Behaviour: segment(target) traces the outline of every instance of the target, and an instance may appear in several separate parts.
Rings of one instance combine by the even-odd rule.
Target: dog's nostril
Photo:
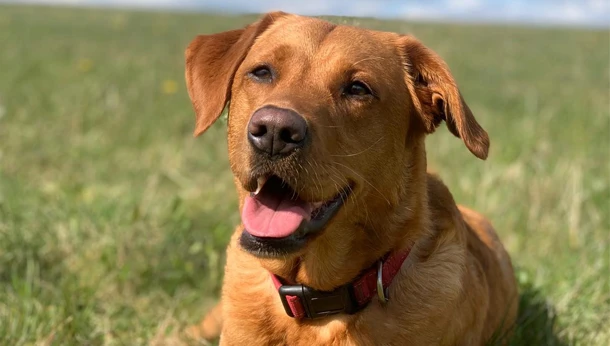
[[[251,124],[250,128],[249,129],[250,134],[256,137],[260,137],[265,135],[267,132],[267,128],[265,125],[257,124]]]
[[[280,132],[280,138],[283,142],[288,143],[298,143],[304,140],[304,134],[299,131],[295,131],[294,129],[288,128],[282,128]]]

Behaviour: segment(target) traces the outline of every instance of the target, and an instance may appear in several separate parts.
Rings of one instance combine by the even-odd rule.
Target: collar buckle
[[[319,318],[334,314],[343,313],[351,314],[358,310],[358,306],[353,294],[352,289],[348,284],[329,292],[316,290],[303,285],[299,284],[297,285],[282,285],[278,291],[284,308],[287,314],[291,317],[295,317],[295,314],[288,300],[292,297],[296,297],[299,299],[304,311],[305,317],[311,319]]]

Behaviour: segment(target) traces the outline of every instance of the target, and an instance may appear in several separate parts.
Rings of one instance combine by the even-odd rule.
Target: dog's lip
[[[333,198],[323,201],[315,202],[311,203],[312,207],[311,219],[309,222],[314,222],[326,219],[323,226],[330,220],[343,205],[346,201],[352,191],[352,184],[349,185],[339,190],[339,191]]]

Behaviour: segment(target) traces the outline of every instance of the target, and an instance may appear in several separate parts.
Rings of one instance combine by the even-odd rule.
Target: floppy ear
[[[455,136],[461,138],[469,150],[477,157],[481,159],[487,159],[490,144],[488,134],[477,122],[468,106],[465,102],[447,65],[436,53],[411,36],[400,36],[399,47],[408,75],[407,85],[414,105],[422,119],[426,132],[433,133],[443,119],[446,123],[449,129]]]
[[[257,37],[263,32],[277,19],[288,14],[281,12],[273,12],[267,14],[260,20],[244,28],[210,35],[199,35],[190,43],[185,53],[186,62],[185,69],[185,74],[188,93],[196,113],[196,126],[194,135],[198,136],[209,128],[221,114],[226,104],[230,99],[232,81],[236,71]]]

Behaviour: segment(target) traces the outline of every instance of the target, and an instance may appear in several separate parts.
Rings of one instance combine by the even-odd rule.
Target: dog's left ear
[[[407,73],[407,85],[414,105],[422,120],[426,133],[432,133],[443,119],[452,133],[463,140],[468,149],[477,157],[483,160],[487,158],[490,143],[488,135],[476,120],[468,106],[465,102],[447,65],[436,53],[411,36],[401,36],[398,45]]]
[[[185,75],[188,93],[196,113],[196,126],[194,135],[198,136],[208,129],[221,114],[230,98],[232,82],[236,71],[246,56],[255,39],[262,33],[276,20],[288,14],[283,12],[270,12],[256,22],[244,28],[210,35],[199,35],[191,42],[185,52]]]

